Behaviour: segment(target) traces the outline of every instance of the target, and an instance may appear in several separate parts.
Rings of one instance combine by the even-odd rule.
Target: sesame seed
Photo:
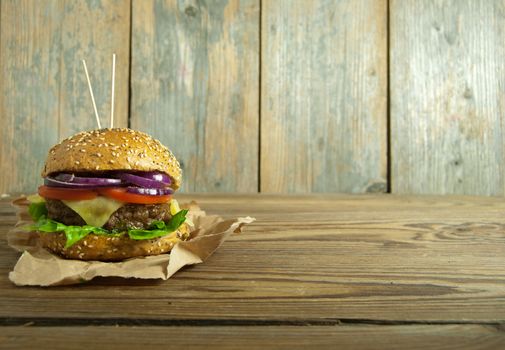
[[[86,150],[84,149],[80,149],[80,152],[85,153],[86,153]]]
[[[81,164],[80,163],[80,162],[76,160],[75,163],[77,165]]]

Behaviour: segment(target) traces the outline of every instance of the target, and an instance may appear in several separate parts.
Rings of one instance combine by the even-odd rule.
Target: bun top
[[[124,128],[116,128],[87,131],[78,133],[64,140],[50,149],[42,173],[42,177],[61,172],[96,172],[121,170],[132,171],[160,171],[169,175],[172,179],[172,186],[175,190],[180,186],[182,173],[179,163],[170,150],[159,141],[142,132]]]

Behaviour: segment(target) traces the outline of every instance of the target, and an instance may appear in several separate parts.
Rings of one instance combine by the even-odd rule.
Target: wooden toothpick
[[[111,105],[110,124],[110,128],[113,128],[114,116],[114,107],[115,87],[115,72],[116,58],[116,54],[114,53],[112,57],[112,66],[111,91]]]
[[[85,60],[83,58],[82,62],[84,67],[85,73],[87,80],[88,85],[91,98],[93,105],[97,123],[98,124],[98,128],[101,129],[101,126],[99,117],[96,105],[92,88],[88,72]]]

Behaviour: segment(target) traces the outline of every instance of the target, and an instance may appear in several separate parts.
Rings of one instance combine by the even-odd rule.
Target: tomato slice
[[[97,188],[96,191],[101,195],[120,201],[129,203],[142,204],[153,204],[166,203],[170,201],[172,195],[156,195],[158,196],[144,195],[136,194],[127,192],[125,188],[117,187],[111,188]]]
[[[39,195],[44,198],[62,200],[89,200],[94,198],[98,195],[95,191],[80,189],[63,188],[49,187],[49,186],[39,186],[38,191]]]

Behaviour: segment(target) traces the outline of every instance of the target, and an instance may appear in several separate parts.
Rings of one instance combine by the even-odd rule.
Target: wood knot
[[[184,11],[186,15],[190,17],[194,17],[196,16],[198,11],[195,7],[191,6],[187,6]]]
[[[505,230],[505,225],[501,223],[494,223],[491,222],[487,223],[465,223],[453,225],[446,225],[442,226],[436,230],[435,236],[440,239],[449,240],[471,240],[475,242],[481,241],[494,241],[503,239]]]
[[[472,90],[468,87],[466,87],[464,91],[463,96],[466,99],[471,99],[473,97]]]

